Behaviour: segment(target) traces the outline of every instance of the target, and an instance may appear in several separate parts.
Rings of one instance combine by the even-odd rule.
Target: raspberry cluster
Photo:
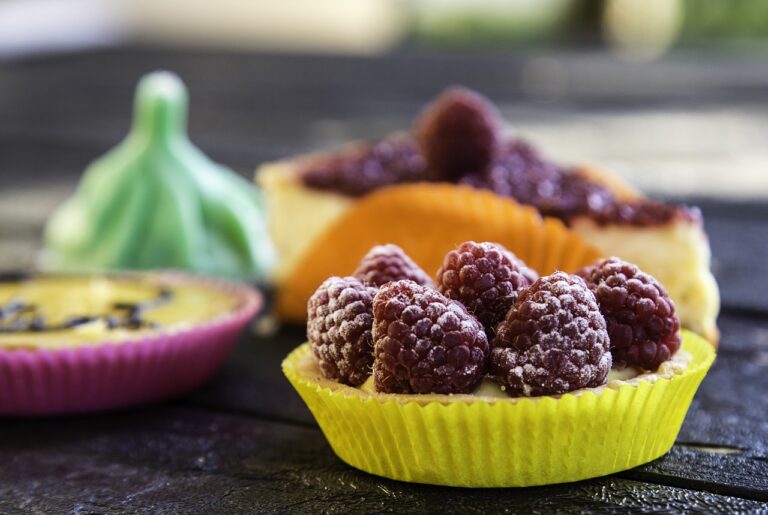
[[[377,391],[389,393],[468,393],[476,388],[485,374],[488,351],[488,342],[482,326],[460,303],[450,300],[435,290],[408,280],[389,282],[381,288],[373,300],[374,378]]]
[[[392,244],[374,246],[362,260],[353,275],[365,284],[378,287],[392,281],[408,279],[423,285],[433,285],[432,280],[399,246]]]
[[[600,309],[606,321],[615,363],[618,367],[630,366],[654,371],[664,361],[668,359],[679,349],[681,342],[679,332],[680,324],[672,301],[663,287],[656,279],[640,270],[633,264],[614,257],[600,261],[579,272],[585,279],[600,305]]]
[[[580,277],[557,272],[552,275],[540,278],[522,293],[501,324],[493,341],[490,359],[491,372],[511,395],[531,396],[560,394],[581,388],[604,385],[612,362],[605,322],[594,296]]]
[[[397,246],[391,245],[376,246],[364,257],[353,277],[331,277],[318,288],[308,302],[308,337],[324,377],[357,387],[372,374],[376,391],[387,393],[469,393],[476,388],[488,372],[512,396],[554,395],[605,384],[611,364],[654,370],[680,348],[679,323],[673,303],[659,282],[633,265],[617,258],[602,260],[572,276],[562,272],[540,277],[500,244],[468,241],[447,254],[437,276],[437,290],[425,272]]]
[[[494,158],[500,146],[502,127],[501,118],[493,105],[482,96],[464,88],[454,87],[447,90],[425,109],[417,123],[416,136],[427,164],[428,173],[435,179],[440,180],[456,181],[468,173],[484,171]]]
[[[516,300],[520,291],[529,286],[538,276],[535,271],[529,268],[512,253],[499,244],[487,242],[478,243],[468,240],[446,255],[437,275],[438,290],[449,298],[459,301],[483,324],[489,337],[492,337],[496,326],[505,316]]]
[[[308,301],[308,315],[307,332],[312,350],[318,361],[321,371],[325,377],[353,386],[361,385],[370,374],[373,360],[372,349],[372,303],[376,290],[366,286],[353,277],[331,277],[322,283]]]

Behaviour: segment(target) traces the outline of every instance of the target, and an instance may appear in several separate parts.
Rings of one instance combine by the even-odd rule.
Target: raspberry
[[[409,279],[420,284],[430,286],[434,283],[431,279],[399,246],[392,244],[374,246],[362,260],[353,275],[363,283],[372,286],[379,287],[391,281]]]
[[[662,285],[654,278],[638,269],[635,265],[613,257],[601,261],[579,272],[585,279],[600,305],[600,309],[606,320],[611,344],[611,349],[616,365],[620,367],[629,366],[650,370],[656,370],[660,364],[668,359],[679,349],[681,342],[679,333],[680,323],[675,313],[675,306]]]
[[[480,172],[489,166],[500,145],[501,122],[498,112],[490,102],[479,94],[463,88],[455,87],[447,90],[425,109],[417,123],[416,136],[426,161],[429,172],[435,179],[442,180],[455,181],[469,172]]]
[[[560,394],[582,388],[605,384],[612,360],[609,350],[609,341],[605,320],[601,314],[594,296],[580,277],[557,272],[549,276],[542,277],[521,293],[517,301],[500,324],[492,344],[490,360],[491,372],[510,394],[529,396]]]
[[[468,393],[475,389],[483,378],[487,367],[488,341],[480,323],[468,313],[463,305],[447,298],[435,290],[408,280],[389,282],[381,288],[373,300],[374,323],[373,327],[374,345],[374,357],[373,374],[377,391],[389,393]]]
[[[479,243],[468,241],[446,255],[437,275],[438,290],[449,298],[459,301],[482,323],[488,336],[492,337],[496,326],[505,316],[518,297],[520,290],[529,287],[538,277],[537,273],[529,268],[512,253],[499,244],[487,242]]]
[[[372,302],[376,290],[363,284],[353,277],[330,277],[313,293],[308,302],[308,313],[307,334],[314,354],[318,360],[321,371],[325,377],[348,385],[357,386],[363,383],[370,374],[373,359],[372,350]]]

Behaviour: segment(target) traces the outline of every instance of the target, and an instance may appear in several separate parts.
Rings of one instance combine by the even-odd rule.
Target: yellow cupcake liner
[[[403,481],[465,487],[518,487],[568,482],[606,475],[638,466],[660,457],[672,447],[697,388],[714,360],[715,352],[707,340],[683,330],[683,349],[693,356],[685,370],[671,377],[553,397],[479,400],[466,396],[432,396],[421,400],[415,395],[373,394],[318,378],[300,365],[312,354],[308,343],[292,351],[282,364],[284,373],[310,409],[335,453],[349,465],[369,473]]]
[[[277,298],[278,314],[286,321],[305,322],[307,300],[323,281],[333,275],[345,276],[353,273],[362,257],[375,245],[389,243],[397,244],[430,275],[435,274],[446,254],[466,240],[498,242],[508,248],[529,266],[541,274],[549,274],[557,270],[571,273],[603,256],[600,251],[556,219],[544,218],[534,209],[488,191],[449,184],[418,183],[392,186],[380,189],[360,199],[315,242],[280,286]]]

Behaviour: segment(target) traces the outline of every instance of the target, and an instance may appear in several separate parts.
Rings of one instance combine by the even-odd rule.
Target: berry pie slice
[[[412,183],[480,190],[535,208],[543,216],[560,220],[607,256],[614,255],[636,264],[659,280],[670,293],[683,326],[701,334],[714,343],[719,339],[716,320],[719,309],[719,291],[710,269],[710,250],[699,209],[649,199],[611,173],[592,167],[564,166],[549,160],[519,137],[510,135],[495,107],[480,95],[462,88],[448,89],[423,111],[412,130],[391,135],[372,143],[355,143],[337,150],[265,164],[257,171],[257,181],[265,191],[271,235],[280,253],[280,268],[277,272],[278,286],[293,274],[304,257],[340,219],[373,194],[382,190],[403,188]]]

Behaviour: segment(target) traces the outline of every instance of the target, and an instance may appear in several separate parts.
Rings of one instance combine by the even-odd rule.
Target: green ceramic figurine
[[[186,130],[187,90],[177,75],[167,72],[154,72],[142,78],[137,88],[133,126],[127,137],[118,145],[88,167],[76,192],[51,217],[46,228],[43,266],[48,269],[73,271],[175,268],[216,276],[246,280],[264,279],[274,261],[274,249],[267,233],[261,196],[254,186],[230,170],[213,162],[189,141]]]

